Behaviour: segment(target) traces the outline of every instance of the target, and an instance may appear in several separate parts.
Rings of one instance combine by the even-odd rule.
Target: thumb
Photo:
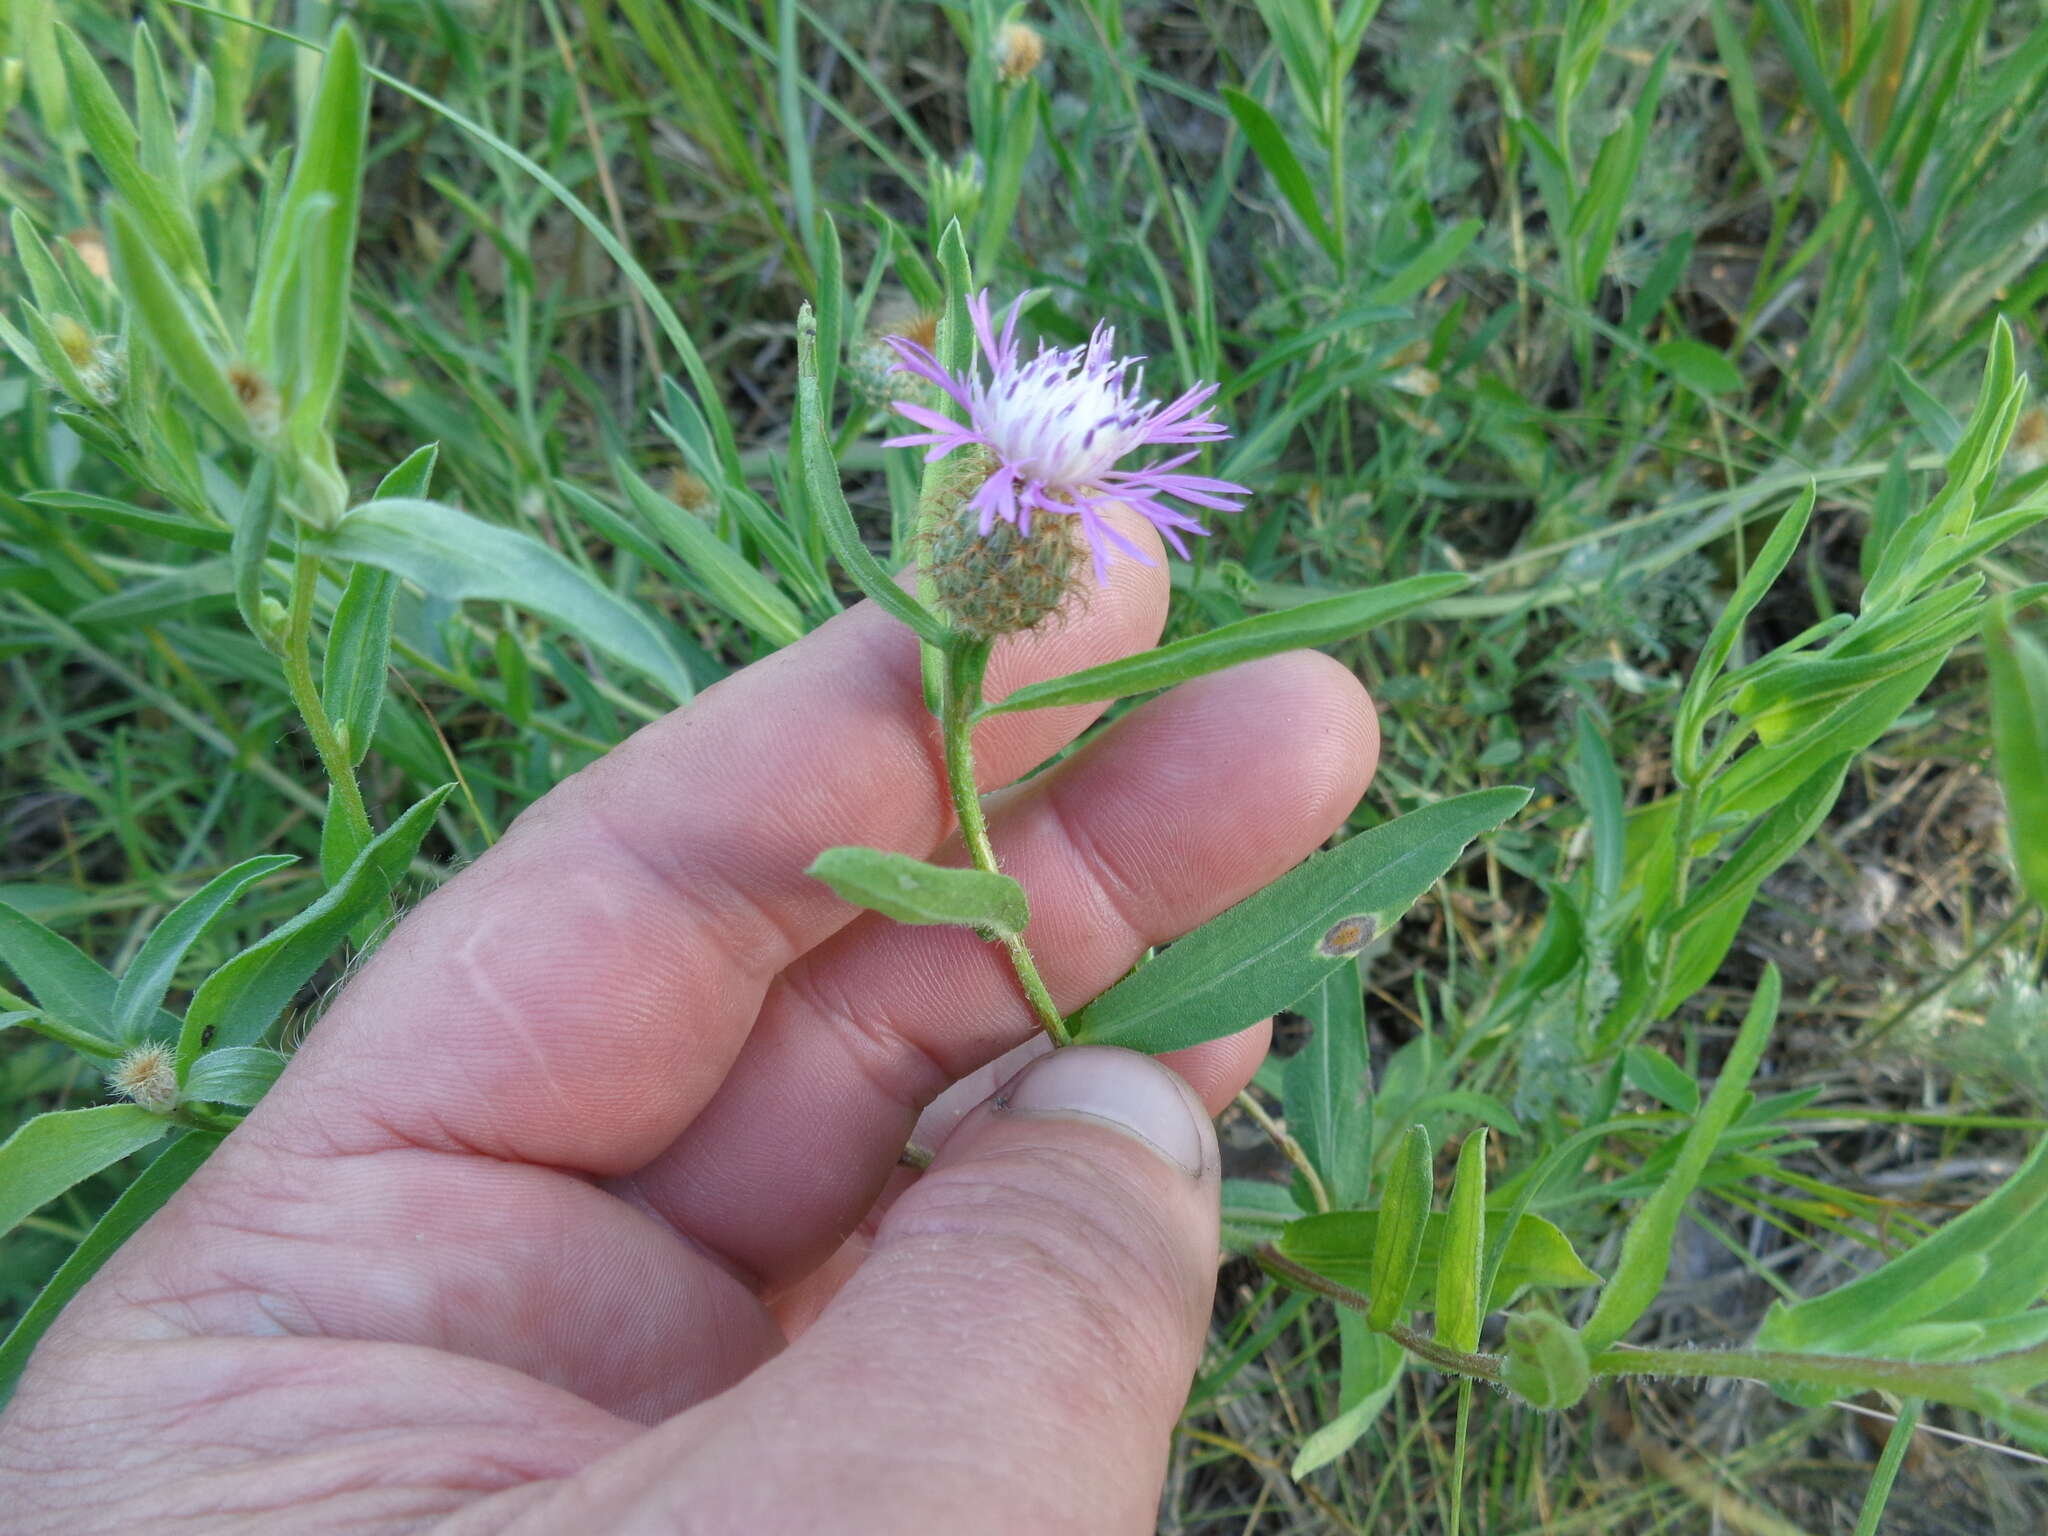
[[[1209,1317],[1217,1262],[1219,1165],[1212,1124],[1196,1095],[1171,1069],[1131,1051],[1078,1046],[1038,1059],[965,1119],[927,1171],[888,1211],[866,1262],[797,1345],[735,1391],[754,1398],[745,1417],[779,1431],[747,1461],[780,1444],[789,1459],[755,1487],[774,1488],[774,1520],[781,1529],[814,1515],[827,1529],[861,1531],[1153,1531],[1171,1436],[1196,1368]]]

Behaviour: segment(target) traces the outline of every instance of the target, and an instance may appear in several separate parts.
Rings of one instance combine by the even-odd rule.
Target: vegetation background
[[[814,624],[843,597],[804,562],[778,563],[695,456],[674,342],[563,191],[645,267],[703,355],[753,492],[780,501],[796,380],[792,318],[845,263],[842,463],[878,548],[892,543],[914,468],[881,448],[879,333],[930,324],[932,246],[953,217],[998,296],[1041,290],[1033,324],[1067,341],[1104,316],[1151,355],[1160,393],[1212,377],[1239,438],[1221,467],[1257,490],[1179,579],[1174,633],[1430,570],[1472,573],[1474,587],[1340,649],[1380,700],[1386,746],[1360,828],[1443,795],[1511,780],[1539,786],[1532,808],[1443,885],[1363,965],[1374,1063],[1423,1039],[1428,1111],[1453,1135],[1484,1120],[1506,1147],[1549,1090],[1500,998],[1593,837],[1577,734],[1592,723],[1633,806],[1670,788],[1672,718],[1712,624],[1790,498],[1812,478],[1820,495],[1797,559],[1750,618],[1745,648],[1761,652],[1856,604],[1887,497],[1924,494],[1969,409],[2000,314],[2037,374],[2048,310],[2048,14],[2036,0],[1513,0],[1320,8],[1311,0],[1061,0],[1005,16],[982,4],[370,0],[349,10],[389,82],[377,88],[336,437],[354,494],[431,442],[436,497],[537,536],[660,619],[698,686]],[[1711,1077],[1766,960],[1788,991],[1759,1090],[1790,1094],[1768,1180],[1721,1182],[1696,1200],[1644,1340],[1743,1342],[1773,1298],[1817,1293],[1990,1191],[2048,1126],[2042,923],[2006,861],[1982,664],[1971,641],[1854,764],[1828,821],[1767,880],[1722,968],[1644,1040],[1683,1081]],[[294,853],[192,952],[194,977],[305,906],[320,889],[321,771],[279,676],[206,548],[79,499],[161,511],[164,501],[82,441],[42,382],[8,358],[0,383],[0,897],[118,970],[167,908],[240,859]],[[1479,1398],[1463,1495],[1472,1527],[1492,1532],[1852,1530],[1886,1429],[1882,1403],[1792,1408],[1755,1385],[1609,1387],[1562,1416]],[[1453,1502],[1450,1386],[1416,1370],[1328,1466],[1290,1477],[1296,1449],[1345,1403],[1333,1315],[1232,1261],[1161,1511],[1165,1531],[1435,1531]],[[362,790],[377,825],[453,778],[407,895],[480,853],[523,807],[660,710],[663,701],[565,629],[508,604],[407,599]],[[126,90],[131,22],[144,17],[171,77],[204,62],[215,84],[210,148],[192,179],[225,284],[254,262],[261,176],[293,140],[314,63],[282,33],[324,38],[338,6],[69,2],[56,8]],[[102,185],[47,58],[49,3],[14,0],[1,19],[0,197],[103,273]],[[1933,1410],[1908,1451],[1885,1530],[2038,1532],[2048,1520],[2048,1465],[1961,1411]],[[1551,1215],[1604,1274],[1623,1223],[1607,1183],[1641,1164],[1678,1086],[1636,1055],[1623,1101],[1645,1110],[1646,1140],[1602,1142]],[[12,1320],[144,1160],[134,1158],[45,1208],[0,1248],[0,1326]],[[101,1098],[98,1075],[33,1033],[0,1033],[0,1138],[36,1112]],[[2002,473],[2007,503],[2048,477],[2048,414],[2024,410]],[[1235,1173],[1284,1177],[1264,1130],[1241,1113],[1224,1125]],[[1977,561],[2005,589],[2044,575],[2048,550],[2030,533]],[[348,961],[338,952],[297,998],[292,1029],[309,1025]],[[754,576],[704,555],[707,533]]]

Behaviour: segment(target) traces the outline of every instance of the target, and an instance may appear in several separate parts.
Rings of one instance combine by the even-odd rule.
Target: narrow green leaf
[[[207,1051],[194,1063],[184,1086],[184,1097],[245,1107],[253,1106],[278,1078],[288,1061],[283,1053],[263,1046],[235,1046]]]
[[[1635,1045],[1623,1053],[1624,1073],[1628,1081],[1640,1091],[1682,1114],[1697,1115],[1701,1101],[1698,1084],[1660,1050],[1648,1045]]]
[[[246,440],[252,435],[249,420],[227,379],[222,363],[206,340],[185,299],[127,210],[117,203],[108,209],[111,257],[118,285],[130,304],[133,317],[176,382],[195,403],[233,436]]]
[[[1303,1440],[1290,1467],[1290,1475],[1298,1480],[1344,1455],[1361,1438],[1386,1407],[1405,1367],[1406,1353],[1397,1343],[1372,1330],[1356,1313],[1346,1310],[1338,1312],[1340,1359],[1338,1410],[1335,1416]]]
[[[127,528],[187,546],[222,553],[230,551],[231,535],[213,526],[196,523],[180,515],[142,508],[101,496],[69,491],[35,491],[21,498],[30,504],[71,513],[108,525]]]
[[[1394,924],[1426,889],[1449,869],[1472,839],[1500,825],[1529,799],[1529,790],[1510,787],[1471,793],[1416,811],[1350,839],[1333,852],[1314,856],[1286,876],[1184,937],[1089,1005],[1072,1020],[1076,1040],[1157,1052],[1178,1049],[1235,1032],[1289,1005]]]
[[[420,800],[367,846],[337,882],[308,908],[223,964],[200,984],[188,1008],[178,1044],[178,1067],[182,1086],[203,1048],[255,1045],[295,995],[361,917],[383,903],[404,873],[452,786],[447,784]]]
[[[123,1043],[133,1044],[146,1037],[182,960],[206,929],[256,881],[297,861],[291,855],[269,855],[250,858],[221,872],[173,909],[157,924],[124,970],[114,993],[113,1031]]]
[[[1660,1015],[1669,1013],[1708,981],[1728,951],[1741,922],[1755,900],[1763,881],[1812,838],[1837,799],[1851,759],[1843,756],[1826,765],[1765,816],[1738,848],[1664,925],[1673,953],[1667,984],[1656,1005]]]
[[[67,940],[5,902],[0,902],[0,964],[4,964],[33,996],[43,1012],[100,1041],[109,1056],[120,1051],[113,1037],[116,983],[112,975]]]
[[[222,1139],[209,1133],[187,1131],[177,1136],[125,1189],[46,1283],[0,1344],[0,1407],[4,1407],[30,1355],[59,1313],[114,1252],[187,1181]]]
[[[830,886],[842,899],[908,924],[966,926],[1008,938],[1020,935],[1030,919],[1027,900],[1021,886],[1009,877],[977,869],[936,866],[907,855],[870,848],[849,846],[824,849],[806,872]]]
[[[146,170],[139,155],[140,134],[89,51],[69,26],[59,24],[54,30],[76,122],[130,216],[147,235],[149,245],[173,274],[188,282],[202,281],[204,269],[202,247],[181,188],[174,188]]]
[[[433,473],[438,462],[439,442],[430,442],[415,449],[383,476],[372,499],[424,499],[429,495]]]
[[[354,28],[344,21],[331,35],[285,191],[273,218],[250,302],[249,355],[254,366],[286,390],[295,441],[305,444],[323,431],[346,351],[349,296],[366,135],[369,89]]]
[[[1682,783],[1694,783],[1701,769],[1701,734],[1707,714],[1707,700],[1740,639],[1744,624],[1789,562],[1808,525],[1817,498],[1817,486],[1810,482],[1797,502],[1779,520],[1723,610],[1697,660],[1680,703],[1674,731],[1678,776]]]
[[[1370,1286],[1380,1215],[1377,1211],[1346,1211],[1303,1217],[1287,1225],[1276,1245],[1285,1256],[1347,1287],[1363,1292]],[[1487,1296],[1486,1307],[1502,1305],[1527,1286],[1580,1288],[1599,1283],[1599,1276],[1586,1267],[1562,1232],[1546,1219],[1524,1213],[1502,1246],[1499,1266]],[[1426,1306],[1436,1290],[1439,1263],[1449,1218],[1445,1212],[1433,1212],[1425,1220],[1420,1257],[1400,1307]]]
[[[1984,643],[1993,707],[1993,736],[1998,772],[2008,812],[2009,847],[2023,887],[2038,905],[2048,908],[2048,650],[2034,636],[2013,626],[2010,604],[2002,601],[1987,609]]]
[[[76,1184],[163,1137],[173,1126],[164,1116],[128,1103],[42,1113],[26,1121],[0,1147],[0,1238],[13,1230],[23,1219]]]
[[[703,521],[650,487],[621,460],[614,460],[611,469],[633,506],[676,555],[705,596],[768,643],[777,647],[796,643],[806,632],[802,614],[786,594]]]
[[[1276,120],[1262,104],[1239,89],[1227,86],[1221,89],[1225,104],[1257,156],[1284,197],[1333,262],[1340,259],[1339,243],[1325,215],[1311,180],[1295,154]]]
[[[258,462],[234,515],[229,564],[236,604],[246,629],[267,645],[275,643],[266,632],[266,622],[262,614],[263,578],[278,510],[272,463],[267,457]]]
[[[1381,1332],[1399,1321],[1412,1289],[1420,1260],[1432,1201],[1432,1152],[1426,1127],[1412,1124],[1397,1150],[1387,1178],[1373,1236],[1368,1324]]]
[[[1369,1190],[1373,1137],[1373,1106],[1367,1047],[1362,978],[1356,963],[1335,969],[1297,1005],[1313,1026],[1309,1041],[1285,1061],[1282,1103],[1288,1125],[1320,1178],[1330,1202],[1339,1209],[1362,1205]]]
[[[368,564],[358,564],[351,571],[330,626],[323,658],[321,693],[324,707],[336,726],[345,727],[350,761],[360,763],[372,744],[386,691],[391,634],[399,581],[393,572]]]
[[[1393,276],[1367,295],[1367,303],[1387,305],[1402,304],[1424,291],[1455,263],[1471,245],[1484,226],[1481,219],[1475,217],[1465,219],[1443,231]]]
[[[488,523],[441,503],[404,497],[369,501],[350,511],[322,541],[326,554],[379,567],[415,583],[430,595],[449,601],[490,600],[514,603],[550,619],[585,642],[658,682],[676,702],[688,701],[693,691],[689,676],[655,624],[644,611],[607,590],[557,552],[528,535]]]
[[[1660,369],[1693,391],[1705,395],[1735,393],[1743,387],[1743,377],[1724,353],[1688,338],[1677,338],[1660,343],[1651,349],[1650,356]]]
[[[1470,585],[1470,578],[1456,573],[1432,573],[1366,591],[1340,595],[1249,618],[1145,652],[1017,689],[983,712],[993,714],[1112,699],[1169,687],[1188,679],[1284,651],[1338,643]]]
[[[807,304],[800,312],[797,325],[799,362],[798,398],[806,490],[837,562],[862,592],[910,628],[926,644],[941,644],[946,630],[937,617],[897,586],[862,541],[847,502],[830,446],[829,429],[823,418],[817,375],[817,331],[815,317]]]
[[[1721,1139],[1738,1112],[1777,1017],[1783,986],[1776,966],[1767,966],[1731,1051],[1666,1180],[1630,1221],[1617,1267],[1583,1331],[1585,1348],[1594,1355],[1620,1341],[1651,1305],[1662,1288],[1682,1212]]]
[[[1480,1125],[1468,1135],[1459,1155],[1438,1265],[1435,1310],[1435,1338],[1455,1349],[1467,1353],[1476,1350],[1485,1309],[1481,1289],[1485,1254],[1486,1128]]]

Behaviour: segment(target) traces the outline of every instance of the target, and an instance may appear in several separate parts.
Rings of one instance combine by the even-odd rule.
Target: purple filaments
[[[996,332],[986,291],[968,304],[988,378],[977,367],[961,378],[949,373],[924,346],[900,337],[886,338],[899,360],[897,368],[933,383],[964,409],[965,424],[913,402],[894,401],[894,409],[925,430],[889,439],[888,446],[928,446],[928,462],[966,445],[981,444],[992,452],[997,466],[970,501],[985,537],[1000,518],[1028,534],[1034,514],[1078,516],[1091,548],[1096,580],[1105,580],[1111,546],[1147,565],[1154,562],[1103,519],[1102,508],[1119,502],[1141,513],[1183,559],[1189,554],[1181,534],[1207,535],[1198,520],[1162,498],[1219,511],[1238,511],[1249,489],[1224,480],[1180,471],[1199,454],[1199,446],[1141,467],[1118,470],[1117,462],[1143,447],[1207,444],[1228,438],[1228,430],[1208,413],[1217,385],[1199,385],[1164,406],[1143,396],[1142,359],[1114,356],[1114,329],[1100,323],[1085,347],[1041,350],[1029,360],[1020,358],[1015,333],[1020,306],[1014,303]]]

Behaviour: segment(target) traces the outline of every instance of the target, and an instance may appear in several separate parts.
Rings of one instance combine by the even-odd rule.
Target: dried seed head
[[[1025,79],[1035,71],[1044,58],[1045,46],[1042,36],[1034,29],[1020,22],[1009,22],[1002,27],[998,57],[998,72],[1003,80],[1014,83]]]
[[[1040,515],[1027,528],[997,518],[982,532],[982,517],[970,503],[994,466],[992,454],[979,448],[948,465],[935,502],[939,510],[931,532],[925,565],[939,606],[958,629],[983,641],[1032,629],[1057,612],[1073,587],[1077,553],[1072,518]]]
[[[710,487],[697,476],[685,469],[675,468],[670,473],[668,483],[668,498],[684,510],[701,514],[711,508],[714,499]]]
[[[261,438],[273,437],[281,425],[280,403],[276,390],[260,373],[244,364],[234,364],[227,369],[228,381],[254,432]]]
[[[143,1108],[159,1114],[169,1113],[176,1105],[179,1091],[173,1052],[165,1045],[152,1042],[135,1048],[122,1057],[108,1077],[110,1088]]]

